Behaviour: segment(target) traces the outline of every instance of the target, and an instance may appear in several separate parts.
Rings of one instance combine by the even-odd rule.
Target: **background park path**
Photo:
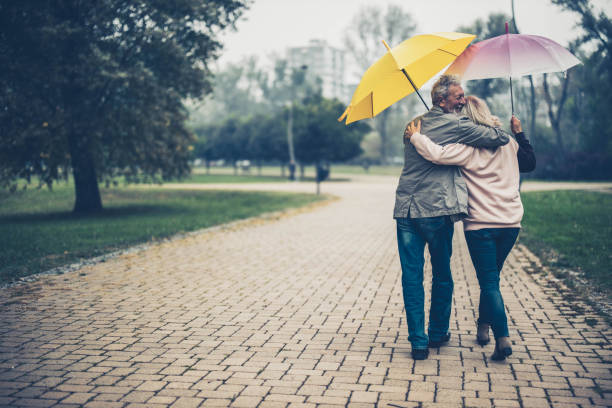
[[[542,272],[538,259],[520,244],[511,252],[503,272],[502,289],[508,310],[514,353],[505,365],[488,361],[494,344],[482,348],[475,343],[475,311],[478,299],[478,286],[462,234],[456,230],[452,263],[455,285],[450,345],[432,351],[428,360],[415,362],[411,359],[401,295],[400,271],[392,213],[395,183],[394,177],[362,177],[350,183],[323,183],[322,191],[340,197],[325,204],[213,228],[131,252],[61,275],[40,275],[37,280],[0,290],[0,407],[198,407],[202,406],[283,407],[583,407],[612,405],[611,328],[581,302],[568,303],[564,286]],[[306,191],[314,192],[314,183],[261,184],[189,187]]]

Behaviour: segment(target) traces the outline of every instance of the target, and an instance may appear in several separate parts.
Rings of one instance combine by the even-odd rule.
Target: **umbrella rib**
[[[444,52],[453,56],[457,57],[457,54],[454,54],[448,51],[441,49],[437,49],[440,51]]]
[[[563,68],[563,64],[560,63],[555,53],[551,52],[551,51],[548,47],[543,45],[539,42],[531,39],[532,38],[528,38],[527,40],[534,43],[541,49],[546,52],[551,59],[558,65],[556,66]],[[567,68],[566,68],[562,70],[564,71],[563,72],[567,71]],[[557,71],[548,71],[551,72],[559,72]],[[540,72],[543,73],[545,72]]]
[[[374,114],[374,105],[373,96],[373,92],[370,93],[371,103],[370,101],[371,109],[371,117],[372,117],[376,116]]]
[[[416,84],[412,79],[410,75],[416,75],[415,80],[420,83],[426,81],[442,68],[438,66],[444,62],[448,63],[454,60],[467,46],[475,36],[461,33],[438,33],[434,35],[415,36],[403,42],[393,50],[383,41],[388,52],[367,69],[355,91],[351,102],[354,106],[349,105],[340,120],[345,116],[347,124],[368,117],[373,118],[398,101],[413,91],[417,93],[424,105],[429,110],[427,104],[422,97]],[[396,76],[401,70],[413,89],[404,85],[406,83],[392,84],[397,80],[402,81]],[[436,41],[430,41],[433,36]],[[437,54],[438,51],[446,55]],[[408,74],[413,69],[417,70]],[[367,96],[369,96],[369,107]],[[431,71],[436,68],[435,72]]]

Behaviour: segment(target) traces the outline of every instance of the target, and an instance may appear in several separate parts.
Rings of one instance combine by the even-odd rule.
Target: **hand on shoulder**
[[[412,122],[411,122],[407,125],[405,130],[404,135],[405,140],[409,140],[411,136],[415,133],[420,133],[421,125],[421,120],[416,120]]]

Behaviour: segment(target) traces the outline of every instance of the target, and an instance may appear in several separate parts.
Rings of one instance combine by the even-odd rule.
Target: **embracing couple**
[[[491,328],[497,345],[490,359],[500,361],[511,355],[512,351],[503,299],[499,287],[499,277],[504,262],[518,236],[523,210],[519,192],[519,171],[532,171],[535,167],[535,157],[532,147],[522,131],[520,121],[513,116],[510,124],[514,138],[501,129],[499,119],[492,115],[484,102],[476,97],[466,97],[457,77],[444,75],[434,84],[431,94],[434,107],[427,113],[407,126],[405,134],[405,164],[397,187],[394,214],[397,225],[397,236],[402,275],[403,296],[413,360],[422,360],[428,357],[428,348],[442,346],[450,340],[449,324],[453,290],[453,281],[450,266],[454,222],[462,220],[467,244],[480,286],[480,302],[477,323],[476,343],[483,345],[489,343],[489,332]],[[428,245],[432,267],[431,302],[427,335],[425,331],[423,275],[425,243]]]

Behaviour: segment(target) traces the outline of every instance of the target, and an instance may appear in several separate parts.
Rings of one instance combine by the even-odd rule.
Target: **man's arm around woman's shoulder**
[[[510,135],[500,128],[484,126],[476,124],[470,120],[466,115],[458,118],[458,122],[452,142],[465,144],[471,146],[476,147],[495,148],[507,144],[510,139]]]

